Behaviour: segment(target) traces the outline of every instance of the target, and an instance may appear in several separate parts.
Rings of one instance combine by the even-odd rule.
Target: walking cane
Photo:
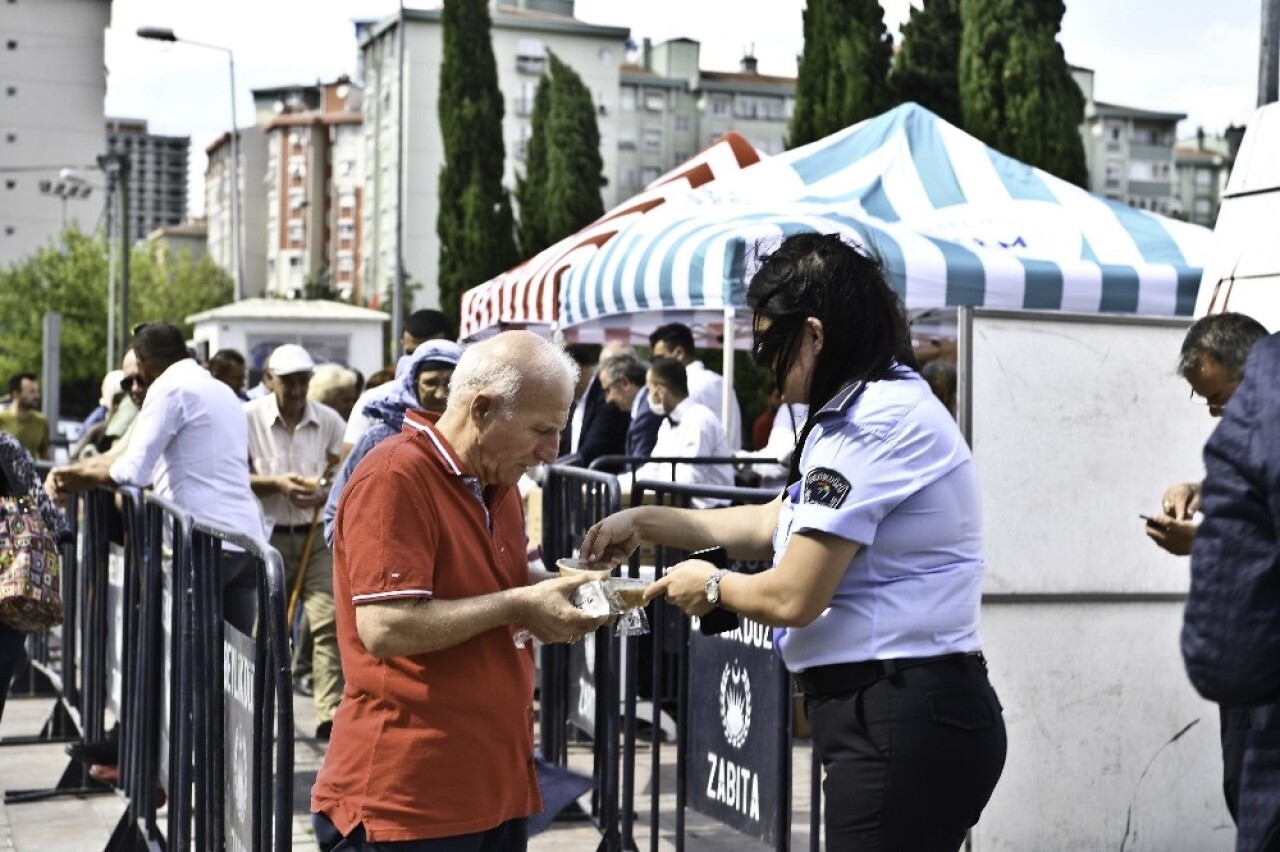
[[[292,630],[297,608],[309,565],[315,532],[323,510],[323,503],[313,509],[313,515],[304,542],[304,546],[297,574],[293,583],[288,601],[286,625]],[[337,467],[338,459],[330,456],[323,474],[317,483],[317,489],[327,488]]]

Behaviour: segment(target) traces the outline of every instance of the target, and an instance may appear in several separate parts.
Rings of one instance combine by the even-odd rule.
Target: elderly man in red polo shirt
[[[533,758],[533,647],[519,635],[526,629],[544,642],[575,641],[604,622],[572,606],[569,594],[588,577],[550,579],[531,576],[526,557],[522,505],[515,484],[528,468],[555,460],[576,382],[578,368],[558,347],[528,332],[513,330],[468,348],[454,373],[444,414],[410,410],[402,434],[379,443],[358,465],[339,502],[334,541],[337,628],[347,686],[335,717],[330,747],[311,796],[320,849],[363,850],[368,843],[411,852],[465,849],[525,850],[525,818],[541,809]]]

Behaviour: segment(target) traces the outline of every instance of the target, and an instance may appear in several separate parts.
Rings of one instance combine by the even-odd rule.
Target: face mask
[[[665,416],[667,412],[665,406],[654,398],[652,394],[649,395],[648,402],[650,409],[656,414],[660,416]]]

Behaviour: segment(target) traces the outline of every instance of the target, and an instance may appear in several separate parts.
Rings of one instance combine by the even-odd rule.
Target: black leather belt
[[[797,690],[807,696],[853,692],[871,685],[884,678],[891,678],[899,671],[951,661],[963,661],[971,658],[975,659],[985,667],[985,659],[981,652],[968,652],[928,657],[879,660],[818,666],[792,674]]]
[[[275,525],[272,531],[273,535],[277,533],[300,534],[304,534],[308,532],[311,527],[310,523],[293,525]]]

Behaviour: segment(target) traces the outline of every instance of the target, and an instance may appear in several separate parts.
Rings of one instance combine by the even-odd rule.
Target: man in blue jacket
[[[1275,715],[1280,694],[1280,378],[1280,335],[1273,335],[1255,345],[1245,367],[1245,378],[1226,406],[1222,421],[1205,448],[1206,477],[1202,488],[1201,507],[1204,517],[1193,543],[1191,587],[1182,634],[1182,650],[1191,682],[1203,697],[1224,705],[1253,708],[1251,729],[1247,735],[1240,786],[1237,851],[1280,850],[1280,719]]]

